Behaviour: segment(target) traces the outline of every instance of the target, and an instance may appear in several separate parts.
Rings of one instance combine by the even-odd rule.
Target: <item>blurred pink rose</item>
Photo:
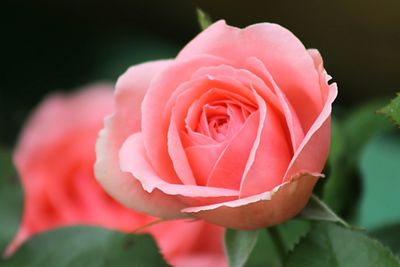
[[[322,59],[317,50],[306,50],[302,43],[288,30],[278,25],[266,23],[252,25],[244,29],[240,29],[226,25],[224,21],[219,21],[209,27],[183,48],[174,60],[156,61],[134,66],[119,78],[116,88],[114,113],[108,117],[97,144],[96,177],[107,191],[126,206],[162,218],[196,217],[230,228],[253,229],[280,223],[297,214],[305,205],[325,163],[330,145],[330,123],[331,105],[337,94],[336,84],[328,84],[329,77],[323,67]]]
[[[95,84],[78,92],[71,94],[54,94],[43,101],[25,126],[14,154],[14,160],[21,179],[25,194],[23,217],[19,231],[15,239],[9,248],[8,253],[12,253],[18,246],[32,235],[57,227],[78,224],[84,224],[95,225],[125,232],[130,232],[158,219],[135,212],[124,207],[111,198],[101,187],[94,178],[93,167],[95,160],[95,144],[98,132],[101,127],[104,115],[111,112],[113,104],[113,96],[112,86],[108,84]],[[166,260],[175,266],[192,266],[193,260],[200,262],[209,262],[211,266],[226,266],[222,243],[223,229],[219,227],[200,221],[180,221],[161,223],[145,230],[154,236]],[[213,236],[205,235],[205,231],[213,233]]]

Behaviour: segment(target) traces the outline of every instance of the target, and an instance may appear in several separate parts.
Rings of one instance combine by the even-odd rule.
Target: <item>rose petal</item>
[[[253,139],[253,145],[249,156],[246,165],[241,181],[240,188],[240,198],[249,196],[272,190],[276,186],[282,183],[283,177],[291,158],[292,154],[286,133],[282,125],[284,125],[272,107],[268,109],[263,99],[255,92],[255,95],[258,103],[260,115],[256,138]]]
[[[105,127],[101,132],[96,147],[97,160],[95,166],[96,177],[110,195],[126,206],[141,212],[148,213],[158,217],[169,218],[174,218],[183,216],[179,211],[184,205],[176,199],[169,197],[157,190],[150,194],[143,189],[138,180],[128,173],[124,173],[120,170],[118,153],[120,148],[127,137],[132,133],[140,130],[140,104],[152,78],[158,73],[171,64],[171,61],[155,61],[135,66],[129,69],[125,75],[121,76],[116,85],[116,93],[115,114],[105,119]]]
[[[152,82],[147,93],[142,102],[142,130],[144,137],[144,143],[148,157],[154,168],[163,179],[172,179],[179,180],[176,175],[171,159],[168,153],[167,136],[170,118],[172,110],[172,106],[168,106],[168,102],[175,104],[176,98],[171,96],[179,85],[190,79],[191,75],[197,70],[202,67],[211,65],[220,64],[226,62],[217,57],[202,55],[184,61],[176,62],[167,69],[155,77]]]
[[[188,180],[186,184],[190,184],[191,171],[196,174],[197,185],[205,185],[208,180],[209,174],[208,170],[217,163],[214,162],[212,166],[208,165],[202,166],[197,162],[208,162],[212,164],[209,160],[203,160],[195,158],[197,154],[194,148],[191,154],[186,156],[193,170],[188,169],[185,155],[176,153],[181,150],[179,148],[181,141],[176,138],[176,131],[180,133],[183,143],[183,147],[191,147],[199,138],[194,140],[189,137],[193,135],[189,130],[189,134],[185,133],[188,127],[196,125],[193,121],[195,117],[199,117],[200,110],[206,103],[219,100],[222,101],[230,101],[241,104],[252,105],[253,99],[246,99],[254,97],[249,88],[245,87],[234,80],[227,81],[225,77],[216,77],[210,80],[208,76],[201,77],[183,84],[174,92],[177,96],[175,105],[171,114],[170,129],[169,133],[173,132],[172,123],[178,125],[173,138],[168,140],[169,150],[176,171],[184,178],[186,173]],[[232,182],[236,180],[236,185],[235,189],[239,188],[241,172],[236,172],[230,167],[224,167],[226,170],[231,169],[231,173],[238,175],[237,179],[231,179]],[[210,141],[210,155],[220,156],[215,154],[216,150],[215,141]],[[236,142],[243,148],[243,135],[242,138]],[[244,166],[246,158],[239,159],[244,162],[242,165]],[[238,159],[238,157],[232,155],[232,158]],[[206,147],[199,147],[201,151]],[[234,188],[228,185],[226,188]],[[242,150],[235,152],[242,153]],[[236,166],[234,163],[229,165]],[[223,89],[214,89],[216,88],[225,88]],[[185,122],[189,124],[185,126]],[[222,165],[226,166],[226,162]],[[222,177],[218,174],[217,177]],[[239,146],[233,146],[238,148]],[[222,148],[222,146],[217,147]]]
[[[322,175],[309,173],[301,173],[292,178],[289,182],[284,183],[276,187],[271,191],[232,201],[204,206],[186,208],[181,212],[185,212],[195,217],[207,220],[208,222],[230,228],[243,229],[254,229],[263,228],[281,223],[295,216],[306,204],[312,192],[314,186],[318,179]]]
[[[337,95],[337,88],[336,83],[329,85],[329,93],[325,104],[320,114],[306,135],[292,159],[286,172],[284,181],[288,181],[294,174],[302,171],[317,172],[317,173],[321,172],[323,168],[329,153],[330,143],[330,116],[333,102]]]
[[[242,174],[245,168],[246,162],[256,135],[257,133],[257,127],[259,123],[259,110],[250,115],[241,129],[233,139],[229,143],[221,153],[209,175],[207,183],[207,186],[212,186],[232,189],[235,190],[239,190],[240,188]]]
[[[158,176],[149,161],[146,155],[143,141],[144,137],[142,133],[135,133],[128,138],[121,147],[120,154],[120,164],[121,170],[131,173],[135,178],[139,180],[144,190],[150,193],[158,189],[172,197],[176,195],[191,197],[199,197],[210,198],[210,200],[214,197],[238,197],[238,191],[220,188],[208,187],[191,185],[173,184],[166,182],[165,180]]]
[[[169,154],[173,160],[172,162],[175,170],[182,183],[188,185],[196,185],[196,181],[193,174],[188,161],[184,148],[182,144],[178,130],[174,120],[172,120],[169,127],[168,134],[168,150]]]
[[[248,59],[248,69],[264,80],[268,87],[272,88],[277,96],[279,104],[282,108],[290,134],[293,150],[296,151],[304,137],[304,133],[299,119],[294,109],[274,80],[272,76],[265,67],[261,61],[254,57]]]
[[[56,93],[50,96],[40,105],[40,109],[36,111],[25,126],[19,139],[20,141],[15,149],[14,156],[14,161],[20,169],[25,168],[25,165],[33,159],[40,160],[36,156],[38,149],[44,150],[51,149],[52,145],[69,134],[76,134],[77,129],[81,130],[87,128],[92,129],[101,127],[100,121],[112,108],[112,101],[110,101],[112,93],[111,89],[112,85],[104,83],[98,83],[85,88],[79,96]],[[53,128],[53,123],[44,123],[47,122],[58,122],[60,121],[64,122]],[[37,182],[29,179],[23,183]],[[43,133],[46,132],[46,139],[43,141]],[[96,101],[91,100],[96,97]],[[41,144],[40,149],[37,144]]]
[[[290,31],[276,24],[265,23],[255,24],[243,29],[232,27],[227,25],[222,20],[213,24],[195,38],[187,45],[182,50],[178,55],[176,60],[178,61],[201,54],[215,55],[233,61],[232,66],[244,66],[246,59],[250,57],[255,57],[261,60],[298,113],[299,118],[304,130],[307,131],[315,120],[319,113],[323,105],[319,83],[319,78],[312,59],[303,45]]]
[[[201,220],[175,220],[173,221],[166,221],[154,226],[149,229],[152,235],[155,236],[162,253],[167,261],[174,266],[189,267],[196,266],[200,267],[209,266],[216,266],[221,267],[227,265],[223,249],[223,240],[224,228],[211,224]]]
[[[204,67],[198,70],[193,76],[193,78],[207,76],[214,80],[218,80],[233,84],[240,84],[248,89],[248,99],[253,99],[252,92],[253,88],[261,96],[271,105],[278,110],[281,110],[281,107],[278,98],[274,95],[273,88],[269,87],[262,79],[246,69],[236,69],[231,66],[225,65],[221,65],[215,66]]]
[[[308,49],[308,52],[312,58],[314,62],[315,67],[319,74],[321,91],[322,98],[322,102],[325,103],[329,93],[329,86],[328,81],[331,80],[331,76],[327,74],[326,70],[324,69],[323,62],[322,58],[318,50],[314,49]]]
[[[222,152],[226,146],[226,143],[216,143],[218,144],[199,145],[191,146],[185,149],[188,158],[194,174],[198,185],[205,186],[207,185],[208,178],[211,172]]]

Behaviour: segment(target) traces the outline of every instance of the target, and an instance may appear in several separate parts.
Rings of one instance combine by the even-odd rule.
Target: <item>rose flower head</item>
[[[201,33],[182,49],[175,59],[149,62],[131,67],[119,79],[116,85],[114,112],[106,118],[104,127],[97,142],[97,158],[95,169],[97,179],[110,194],[126,206],[162,218],[194,217],[225,227],[243,229],[255,229],[280,223],[296,215],[306,204],[326,162],[330,145],[330,122],[331,106],[337,94],[336,83],[328,84],[330,77],[324,69],[322,59],[317,49],[307,50],[299,40],[288,30],[276,24],[265,23],[257,24],[241,29],[226,25],[224,21],[218,21]]]

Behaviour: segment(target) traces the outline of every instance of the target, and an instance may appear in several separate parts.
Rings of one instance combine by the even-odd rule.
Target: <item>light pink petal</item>
[[[332,104],[337,95],[337,87],[335,82],[329,86],[329,93],[325,104],[320,114],[306,135],[292,159],[286,172],[284,181],[288,181],[294,174],[303,171],[316,172],[318,173],[322,171],[329,153],[330,143],[330,119]]]
[[[226,146],[226,143],[216,143],[218,144],[200,145],[191,146],[185,149],[188,158],[193,171],[196,178],[197,184],[202,186],[206,186],[209,175],[216,163],[222,152]]]
[[[271,75],[262,63],[261,61],[256,58],[249,58],[247,68],[257,75],[258,77],[262,78],[269,88],[272,88],[275,93],[282,108],[286,121],[287,126],[290,133],[293,151],[297,150],[297,149],[304,137],[304,132],[302,128],[301,124],[296,112],[282,91],[278,86]]]
[[[281,106],[277,97],[274,93],[273,88],[269,87],[261,78],[255,75],[247,69],[241,68],[236,69],[231,66],[227,65],[221,65],[215,66],[204,67],[198,70],[193,76],[193,78],[202,77],[206,76],[210,79],[223,81],[228,84],[230,83],[233,85],[239,84],[243,87],[247,88],[247,99],[254,99],[252,92],[253,88],[263,98],[271,105],[278,110],[281,110]]]
[[[236,28],[226,25],[224,21],[218,21],[209,27],[190,42],[178,55],[177,60],[183,60],[201,54],[215,55],[233,61],[232,65],[237,66],[244,66],[246,58],[253,57],[259,58],[274,78],[276,82],[291,103],[298,114],[301,123],[304,130],[307,131],[315,120],[319,113],[323,105],[320,89],[318,72],[316,70],[312,59],[303,45],[290,31],[276,24],[265,23],[255,24],[243,29]]]
[[[193,139],[190,138],[195,134],[190,130],[186,135],[187,129],[196,126],[195,120],[210,102],[220,101],[234,103],[241,105],[250,105],[255,106],[252,102],[254,97],[250,89],[239,83],[231,77],[215,77],[210,80],[209,76],[205,75],[185,83],[178,87],[174,93],[176,95],[176,103],[173,109],[169,133],[171,137],[168,141],[169,156],[173,159],[173,163],[176,172],[186,179],[185,184],[191,184],[191,170],[197,181],[197,185],[206,185],[210,175],[210,169],[214,166],[216,161],[211,161],[210,158],[219,157],[216,153],[221,151],[222,146],[215,147],[216,142],[206,140],[207,138],[200,140],[199,136]],[[244,138],[250,139],[247,131],[247,135],[237,138],[235,146],[230,146],[228,155],[236,161],[229,161],[227,157],[220,157],[223,159],[216,169],[218,171],[211,180],[208,186],[220,186],[222,179],[228,180],[228,178],[219,178],[227,175],[227,173],[220,173],[224,169],[237,176],[237,179],[229,179],[231,182],[236,184],[235,189],[239,188],[241,172],[227,165],[240,166],[234,163],[239,160],[245,164],[246,158],[238,157],[235,154],[244,152],[243,149],[250,149],[250,145],[246,148],[243,141]],[[204,153],[205,146],[201,146],[191,150],[190,155],[184,155],[179,148],[182,142],[183,147],[189,148],[199,141],[203,144],[210,144],[210,151],[205,154],[211,156],[205,159],[197,158],[205,156],[198,153],[201,149]],[[231,153],[232,148],[239,148],[243,148],[240,150],[235,149],[235,153]],[[205,134],[210,133],[208,130],[208,125],[204,125],[206,129]],[[217,180],[214,178],[221,179],[216,185],[212,184]],[[229,184],[222,187],[234,189]],[[171,128],[176,121],[176,129]],[[181,140],[177,138],[178,136],[176,133],[180,133]],[[189,169],[186,160],[190,163],[191,169]],[[236,126],[237,130],[242,126]],[[202,166],[200,162],[207,164]],[[229,137],[223,137],[220,141],[224,139]],[[213,112],[210,108],[208,112]],[[172,136],[172,131],[176,132]],[[240,114],[241,118],[244,115]],[[176,152],[181,151],[180,154]]]
[[[263,99],[256,93],[255,94],[259,108],[259,122],[256,137],[252,139],[253,143],[246,165],[240,185],[240,196],[241,198],[272,190],[277,185],[281,184],[286,170],[292,156],[292,151],[290,147],[290,142],[281,120],[277,115],[276,111],[272,108],[267,107]]]
[[[171,115],[171,119],[168,134],[168,151],[172,161],[175,170],[183,184],[196,184],[195,177],[198,185],[206,185],[208,175],[208,171],[213,165],[206,164],[205,166],[199,164],[200,162],[205,163],[213,163],[209,160],[214,156],[218,156],[216,152],[221,150],[222,146],[215,146],[216,142],[210,138],[205,136],[200,140],[199,134],[196,135],[191,128],[195,128],[196,123],[194,122],[199,113],[207,107],[207,103],[219,98],[234,97],[241,97],[231,92],[220,89],[212,89],[216,81],[211,81],[207,79],[198,78],[192,82],[189,82],[178,88],[177,91],[182,90],[177,99]],[[209,152],[204,151],[205,145],[192,150],[190,155],[186,155],[184,147],[199,141],[211,145]],[[216,113],[222,111],[209,108],[208,111]],[[211,155],[203,160],[197,157],[197,155],[204,159],[204,155]],[[199,155],[198,152],[202,149],[205,154]],[[184,91],[182,87],[189,87]],[[209,134],[207,124],[206,129]],[[191,139],[194,135],[195,139]],[[198,176],[194,176],[195,172]]]
[[[172,119],[169,126],[168,135],[168,150],[169,154],[173,160],[172,162],[175,170],[182,183],[186,185],[195,185],[196,181],[194,177],[187,158],[184,148],[182,144],[178,130],[174,119]]]
[[[246,165],[247,160],[256,136],[259,123],[259,110],[250,115],[241,129],[226,147],[219,157],[209,175],[208,179],[207,186],[211,186],[227,188],[235,190],[240,190],[241,178]]]
[[[173,266],[180,267],[196,267],[213,266],[224,267],[228,266],[228,264],[223,254],[209,253],[197,253],[199,254],[178,257],[175,259],[170,261]],[[208,233],[203,234],[208,236]]]
[[[295,216],[306,204],[312,192],[314,186],[320,176],[319,174],[301,173],[294,177],[288,182],[282,184],[275,188],[271,191],[232,201],[204,206],[186,208],[183,211],[195,217],[206,220],[211,223],[234,229],[255,229],[267,227],[281,223]]]
[[[308,49],[308,52],[312,58],[314,62],[315,67],[319,74],[320,81],[321,93],[323,103],[325,103],[329,93],[329,86],[328,81],[331,80],[331,76],[327,74],[326,70],[324,69],[323,62],[322,58],[318,50],[314,49]]]
[[[167,137],[168,133],[168,129],[170,122],[172,107],[175,103],[177,95],[173,97],[174,92],[181,84],[190,79],[193,73],[201,67],[227,62],[217,57],[204,55],[189,59],[185,61],[176,62],[170,66],[164,71],[158,74],[151,83],[142,104],[142,130],[147,154],[154,168],[163,179],[179,181],[177,177],[170,157],[168,153]],[[169,107],[168,103],[173,103]]]
[[[96,147],[97,160],[95,166],[96,177],[106,190],[111,195],[120,202],[130,208],[159,217],[168,218],[178,217],[182,216],[179,210],[184,206],[180,201],[161,192],[156,190],[150,194],[144,190],[139,181],[133,177],[130,173],[125,173],[121,171],[119,161],[119,150],[126,138],[134,132],[140,131],[140,104],[152,78],[171,64],[171,61],[156,61],[134,66],[129,69],[118,81],[116,87],[116,94],[115,113],[105,120],[105,127],[101,132]]]
[[[224,255],[223,242],[224,228],[211,224],[201,220],[175,220],[173,221],[166,221],[151,227],[149,230],[154,237],[159,246],[164,257],[172,266],[183,267],[197,267],[212,266],[219,267],[228,266]]]
[[[226,189],[191,185],[173,184],[167,182],[158,176],[149,161],[146,155],[143,140],[144,138],[142,133],[137,133],[130,136],[124,143],[120,151],[120,164],[121,170],[131,173],[135,178],[139,180],[145,191],[149,193],[160,191],[167,194],[172,198],[175,196],[181,196],[206,198],[210,198],[211,201],[213,197],[218,198],[229,198],[238,196],[238,191]]]
[[[24,127],[22,134],[19,138],[19,142],[13,154],[14,161],[19,169],[24,169],[33,160],[39,160],[36,155],[41,151],[51,149],[53,145],[69,135],[74,135],[78,130],[87,129],[92,133],[94,128],[101,128],[101,124],[102,118],[112,110],[112,85],[105,83],[97,83],[84,88],[79,95],[56,93],[49,96],[40,104],[40,108],[34,112],[32,116]],[[30,183],[30,179],[23,182]],[[33,181],[34,184],[39,181]],[[96,101],[92,101],[95,97]]]

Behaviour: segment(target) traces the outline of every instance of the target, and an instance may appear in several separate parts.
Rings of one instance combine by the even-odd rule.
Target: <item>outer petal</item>
[[[296,215],[306,204],[312,192],[314,186],[318,179],[319,174],[304,173],[299,174],[292,178],[290,182],[286,182],[270,191],[261,194],[232,201],[212,205],[187,208],[182,211],[195,217],[203,219],[215,224],[230,228],[243,229],[256,229],[281,223]]]
[[[191,185],[173,184],[167,182],[161,177],[159,177],[150,163],[146,156],[143,141],[143,133],[136,133],[129,137],[123,145],[120,151],[120,162],[121,170],[132,173],[133,176],[141,182],[141,184],[146,191],[150,193],[160,190],[165,193],[172,196],[177,195],[195,198],[204,198],[213,204],[213,201],[232,199],[238,196],[238,191],[221,188]]]
[[[262,61],[275,80],[278,85],[291,103],[298,114],[301,123],[304,130],[307,131],[315,120],[324,104],[321,100],[321,96],[318,73],[315,68],[313,60],[303,45],[290,31],[276,24],[265,23],[255,24],[243,29],[240,29],[226,25],[224,21],[218,21],[205,30],[189,43],[178,55],[177,60],[183,60],[199,54],[215,55],[232,61],[238,66],[244,66],[247,58],[251,57],[255,57]]]
[[[323,168],[329,153],[330,143],[330,119],[332,104],[337,95],[337,87],[335,83],[329,86],[329,90],[326,102],[320,114],[306,135],[293,157],[286,172],[284,181],[289,181],[294,174],[302,171],[317,172],[317,173],[321,172]]]
[[[195,221],[193,220],[176,220],[172,221],[166,221],[152,227],[149,230],[156,240],[160,248],[162,253],[167,261],[174,266],[179,267],[196,267],[211,266],[222,267],[227,266],[223,248],[223,240],[224,228],[199,220]]]
[[[130,208],[160,217],[168,218],[181,216],[179,210],[184,206],[176,199],[168,196],[157,190],[151,193],[144,191],[140,183],[131,174],[122,172],[119,165],[119,150],[127,137],[135,132],[140,131],[140,105],[147,89],[152,78],[171,64],[171,61],[155,61],[132,67],[123,75],[119,79],[116,86],[116,94],[115,113],[105,120],[105,127],[101,132],[96,146],[97,160],[95,166],[95,173],[98,180],[103,186],[107,192],[120,202]]]
[[[328,82],[332,77],[328,75],[323,65],[323,60],[318,50],[314,49],[308,49],[308,52],[312,58],[314,62],[315,67],[319,74],[319,79],[320,83],[321,93],[323,104],[326,100],[328,96],[329,91],[329,87]]]
[[[304,137],[304,133],[300,122],[297,115],[292,106],[276,83],[271,75],[260,60],[256,58],[250,58],[246,61],[248,62],[247,68],[264,80],[264,81],[269,87],[273,89],[283,110],[286,121],[290,135],[293,149],[293,151],[297,150],[297,149]]]
[[[79,129],[89,129],[93,132],[93,128],[97,128],[101,127],[101,121],[104,116],[112,110],[112,96],[111,85],[106,83],[97,83],[85,88],[82,92],[76,95],[53,94],[43,101],[43,102],[26,124],[20,137],[19,142],[14,152],[14,160],[17,166],[23,168],[32,159],[34,159],[38,151],[47,149],[51,149],[52,145],[70,133],[74,134]],[[30,183],[30,180],[25,181]]]
[[[273,188],[282,183],[283,177],[291,158],[292,154],[290,146],[290,142],[282,125],[284,125],[273,108],[268,108],[265,103],[257,93],[256,95],[259,107],[260,116],[257,135],[254,139],[252,148],[243,173],[240,186],[240,198],[249,196],[272,190]]]

